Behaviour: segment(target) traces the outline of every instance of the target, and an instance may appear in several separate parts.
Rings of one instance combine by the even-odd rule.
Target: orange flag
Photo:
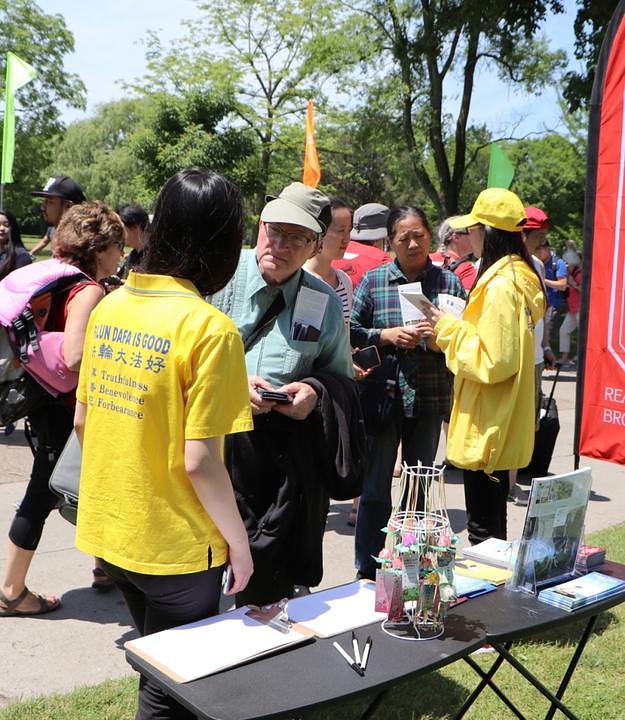
[[[306,130],[306,139],[303,178],[303,183],[314,188],[318,185],[321,175],[320,166],[315,142],[314,129],[313,104],[312,100],[308,100],[307,107]]]

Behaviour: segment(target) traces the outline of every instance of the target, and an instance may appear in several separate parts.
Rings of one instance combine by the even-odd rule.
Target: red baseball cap
[[[523,228],[525,230],[549,229],[549,217],[544,211],[537,207],[533,206],[524,207],[527,220]]]

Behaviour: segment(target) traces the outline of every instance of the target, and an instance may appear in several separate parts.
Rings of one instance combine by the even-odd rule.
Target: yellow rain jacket
[[[471,292],[461,320],[445,315],[435,326],[437,343],[445,354],[448,367],[455,375],[453,404],[447,446],[447,459],[456,466],[472,470],[483,470],[489,474],[496,470],[521,468],[529,463],[533,451],[535,427],[534,372],[534,326],[544,314],[545,299],[539,278],[517,254],[500,259],[485,272]]]

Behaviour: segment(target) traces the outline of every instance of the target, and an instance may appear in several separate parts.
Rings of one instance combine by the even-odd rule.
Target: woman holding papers
[[[390,211],[387,228],[395,260],[365,273],[354,293],[351,329],[351,343],[353,347],[377,346],[383,360],[392,355],[397,357],[399,366],[397,377],[388,378],[397,393],[397,401],[384,427],[368,427],[368,464],[356,527],[356,566],[361,577],[374,578],[376,567],[374,559],[383,546],[385,537],[381,530],[387,523],[391,509],[391,485],[398,444],[402,440],[402,458],[409,465],[434,463],[442,421],[449,411],[451,384],[444,358],[435,341],[431,326],[421,319],[413,305],[411,314],[402,310],[401,291],[410,289],[416,293],[421,292],[431,301],[437,303],[440,293],[464,298],[465,294],[459,279],[451,272],[433,265],[428,255],[432,238],[427,218],[421,209],[410,207],[401,207]]]
[[[229,594],[244,590],[253,571],[246,530],[238,513],[231,482],[222,460],[223,436],[253,429],[242,341],[234,324],[201,297],[224,287],[236,268],[244,235],[240,192],[224,178],[208,170],[190,169],[178,173],[168,180],[156,201],[155,216],[139,271],[131,270],[125,285],[98,306],[88,322],[74,424],[83,448],[76,544],[82,551],[102,558],[103,568],[122,591],[139,634],[145,635],[204,618],[217,612],[224,566],[228,560],[233,570]],[[137,719],[195,718],[143,676],[140,683]]]
[[[447,456],[451,463],[463,469],[469,540],[473,545],[490,537],[507,538],[506,498],[508,491],[508,469],[526,466],[532,456],[535,421],[534,394],[534,327],[544,313],[545,301],[541,282],[522,239],[521,230],[526,220],[523,203],[515,194],[505,189],[489,188],[479,195],[470,214],[451,219],[450,225],[469,229],[474,256],[481,258],[478,275],[461,320],[442,313],[436,308],[425,308],[425,314],[434,330],[437,343],[444,352],[448,367],[455,374],[454,397],[448,437]]]

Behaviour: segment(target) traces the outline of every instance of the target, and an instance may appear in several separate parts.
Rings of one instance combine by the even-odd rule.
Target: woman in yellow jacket
[[[506,538],[508,469],[527,466],[533,450],[535,422],[534,393],[534,327],[544,313],[545,301],[541,283],[521,236],[521,229],[526,220],[523,203],[513,192],[491,187],[479,195],[470,214],[450,220],[451,227],[468,229],[474,255],[481,259],[478,275],[461,320],[432,307],[426,313],[435,330],[437,344],[445,354],[447,365],[455,375],[453,404],[448,438],[447,457],[451,463],[463,469],[469,540],[473,545],[490,537]]]

